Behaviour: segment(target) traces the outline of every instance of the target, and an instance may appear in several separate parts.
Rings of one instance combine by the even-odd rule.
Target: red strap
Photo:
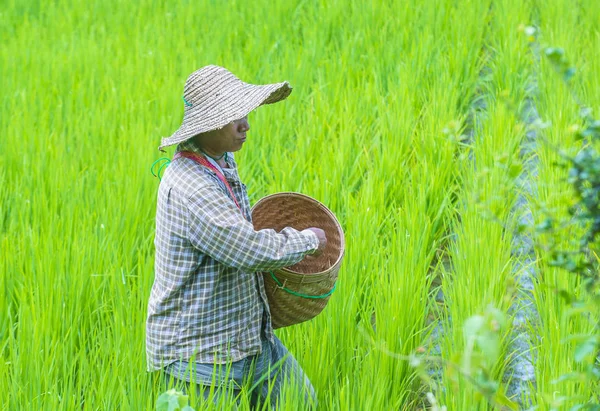
[[[219,170],[204,157],[191,152],[185,151],[175,153],[173,160],[182,157],[188,158],[198,163],[199,164],[208,168],[215,172],[217,176],[225,185],[229,192],[231,197],[240,211],[243,213],[241,208],[237,201],[233,191],[230,185],[220,170]]]

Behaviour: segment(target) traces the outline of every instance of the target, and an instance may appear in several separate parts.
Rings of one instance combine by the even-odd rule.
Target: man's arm
[[[272,229],[254,230],[252,224],[246,220],[232,200],[216,186],[208,185],[189,197],[188,208],[190,227],[188,232],[190,241],[194,247],[218,261],[227,266],[247,271],[266,271],[292,265],[302,260],[305,255],[313,253],[319,249],[320,241],[318,236],[310,230],[299,231],[289,227],[284,229],[279,233]]]

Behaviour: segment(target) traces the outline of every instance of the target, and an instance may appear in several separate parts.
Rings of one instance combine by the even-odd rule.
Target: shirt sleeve
[[[255,230],[251,223],[245,219],[233,201],[216,186],[208,185],[192,195],[188,200],[188,209],[190,225],[189,232],[189,239],[192,245],[200,251],[227,266],[246,271],[263,271],[276,269],[295,264],[303,259],[305,255],[312,253],[318,248],[319,242],[317,236],[309,231],[301,232],[288,226],[279,233],[272,229]]]

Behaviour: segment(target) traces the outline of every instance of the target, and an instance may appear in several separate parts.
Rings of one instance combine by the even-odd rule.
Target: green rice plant
[[[583,369],[583,364],[577,360],[579,348],[577,336],[591,335],[594,319],[579,315],[560,295],[571,295],[575,298],[586,298],[582,291],[579,279],[554,266],[551,255],[557,250],[573,250],[575,240],[584,236],[583,227],[574,224],[546,226],[552,221],[572,221],[568,212],[575,204],[575,198],[568,183],[566,169],[555,164],[565,162],[561,153],[576,153],[582,146],[577,140],[573,121],[579,117],[577,101],[572,98],[571,91],[597,105],[598,95],[595,76],[589,74],[589,67],[597,64],[598,58],[590,51],[598,43],[596,35],[581,41],[575,33],[591,28],[590,23],[598,14],[596,7],[583,3],[576,7],[560,1],[553,10],[539,8],[539,23],[542,43],[568,47],[573,57],[572,63],[581,74],[571,78],[573,73],[569,72],[569,86],[563,84],[565,73],[556,74],[549,59],[542,59],[540,66],[540,92],[537,102],[541,114],[549,125],[541,131],[548,143],[541,146],[539,151],[541,180],[539,184],[539,194],[541,205],[537,220],[539,229],[552,232],[542,236],[539,254],[539,265],[542,276],[540,285],[534,291],[541,324],[537,349],[538,354],[536,368],[538,384],[537,404],[540,409],[555,409],[580,404],[593,396],[598,387],[591,381],[576,380],[564,377]]]
[[[558,393],[552,396],[554,400],[581,392],[586,387],[565,382],[558,385],[554,383],[560,376],[572,370],[572,356],[574,348],[573,344],[568,342],[568,335],[586,332],[584,322],[565,319],[568,309],[556,292],[563,289],[573,292],[578,288],[576,279],[547,264],[548,256],[540,250],[540,264],[541,282],[534,292],[537,307],[540,314],[540,322],[539,341],[536,368],[538,375],[538,388],[540,395],[540,404],[552,404],[548,399],[542,397],[543,393]],[[550,147],[540,150],[540,172],[544,179],[539,186],[539,197],[544,207],[556,218],[566,218],[566,211],[572,202],[564,172],[556,168],[555,162],[560,161],[559,154]],[[565,141],[565,132],[569,125],[569,111],[563,116],[550,112],[552,106],[565,112],[565,104],[553,104],[547,108],[540,104],[543,113],[553,120],[553,126],[543,131],[548,139],[559,143],[564,147],[569,143]],[[556,243],[551,247],[568,248],[572,238],[579,236],[573,226],[570,230],[563,230],[556,238]],[[551,94],[556,97],[568,98],[563,92],[555,91]],[[540,212],[538,224],[543,224],[548,217]],[[542,250],[552,245],[544,241]],[[575,115],[575,110],[571,107],[570,114]],[[556,355],[559,351],[563,355]]]
[[[467,339],[464,326],[474,314],[483,313],[489,303],[507,313],[516,291],[513,276],[512,235],[516,221],[511,213],[516,197],[515,179],[520,171],[519,148],[525,131],[512,110],[502,102],[508,97],[519,106],[524,97],[528,78],[527,49],[510,39],[516,39],[519,14],[504,13],[502,9],[513,9],[515,2],[505,1],[494,4],[491,11],[491,28],[485,45],[489,56],[480,88],[486,111],[475,113],[473,120],[473,138],[471,142],[472,162],[461,163],[460,180],[461,186],[456,217],[453,224],[454,237],[447,251],[452,265],[445,269],[442,287],[445,299],[442,316],[445,320],[443,336],[441,343],[442,357],[446,363],[439,401],[453,409],[487,409],[490,405],[515,407],[506,397],[506,386],[502,384],[506,366],[512,357],[520,353],[509,352],[509,328],[497,326],[501,343],[497,356],[487,356],[483,363],[472,363],[469,369],[462,361],[471,357],[464,349]],[[527,9],[519,7],[521,17],[527,14]]]
[[[464,163],[461,168],[461,180],[463,188],[453,232],[455,236],[448,250],[452,270],[445,269],[442,285],[445,299],[443,318],[445,330],[441,341],[442,357],[451,363],[466,344],[462,325],[474,314],[482,313],[489,304],[506,313],[513,297],[507,291],[512,287],[512,261],[510,236],[516,223],[510,213],[511,207],[515,200],[514,185],[514,170],[518,168],[517,151],[521,136],[521,131],[513,114],[501,104],[489,99],[488,117],[476,125],[473,144],[473,161]],[[459,376],[446,376],[443,381],[445,391],[440,394],[441,403],[457,409],[468,407],[475,409],[486,409],[488,398],[477,399],[478,387],[473,387],[472,382]],[[497,363],[488,364],[485,370],[493,381],[500,381],[509,355],[504,348],[500,348],[502,353]],[[505,340],[501,347],[505,347]]]
[[[460,325],[492,303],[504,311],[509,303],[502,298],[511,269],[507,231],[478,213],[490,209],[509,229],[513,224],[505,213],[513,200],[509,177],[519,138],[515,120],[491,100],[489,117],[476,124],[492,144],[473,143],[476,171],[460,153],[465,142],[444,134],[444,128],[460,129],[468,120],[471,101],[480,92],[482,67],[493,64],[487,92],[497,100],[505,88],[517,102],[521,97],[523,58],[511,31],[524,12],[507,0],[377,2],[303,1],[227,1],[161,3],[145,0],[130,4],[112,0],[82,3],[66,0],[51,2],[6,0],[0,12],[0,131],[0,338],[0,390],[7,395],[0,409],[70,410],[75,409],[153,409],[165,386],[161,376],[145,374],[144,329],[148,296],[153,280],[154,211],[157,182],[149,172],[160,139],[178,127],[184,110],[180,94],[186,75],[206,63],[226,66],[243,79],[259,83],[288,79],[295,89],[288,101],[252,113],[248,145],[236,156],[253,201],[275,191],[301,191],[322,201],[336,213],[346,232],[347,251],[338,286],[324,313],[311,322],[277,332],[314,383],[322,409],[414,409],[427,403],[424,386],[410,364],[376,348],[383,342],[391,352],[409,356],[430,340],[435,274],[441,270],[439,256],[449,252],[456,267],[445,275],[443,286],[453,327],[441,342],[445,359],[464,342]],[[597,33],[592,21],[599,11],[590,1],[581,3],[579,27],[587,33]],[[475,409],[483,403],[448,391],[439,400],[458,409]],[[222,409],[233,405],[232,398],[213,406],[190,395],[190,407]],[[286,389],[284,409],[301,409],[304,405],[292,389]],[[557,343],[545,351],[558,358],[569,350]],[[597,70],[599,61],[591,59],[581,70]],[[538,14],[555,12],[531,1]],[[460,273],[482,268],[477,279]],[[454,230],[457,237],[448,251],[448,235]],[[501,376],[503,363],[496,364],[492,376]],[[485,237],[487,256],[476,240]],[[583,40],[590,48],[595,40],[592,34]],[[469,279],[477,292],[466,295]],[[242,399],[239,409],[249,409],[248,400]],[[599,80],[588,75],[591,90]],[[556,32],[571,29],[556,24]]]

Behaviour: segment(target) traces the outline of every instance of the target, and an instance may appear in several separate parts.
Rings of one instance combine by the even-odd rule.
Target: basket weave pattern
[[[296,193],[279,193],[262,198],[252,209],[252,216],[255,230],[270,228],[279,232],[286,227],[291,227],[301,231],[312,226],[324,229],[328,241],[324,252],[318,257],[308,256],[296,265],[278,270],[273,273],[281,284],[277,284],[270,273],[263,273],[273,324],[275,329],[300,323],[312,319],[324,309],[330,297],[318,298],[307,298],[294,295],[282,288],[285,288],[295,293],[311,296],[322,296],[330,292],[335,285],[343,257],[345,244],[343,230],[333,213],[322,204],[307,196]]]

